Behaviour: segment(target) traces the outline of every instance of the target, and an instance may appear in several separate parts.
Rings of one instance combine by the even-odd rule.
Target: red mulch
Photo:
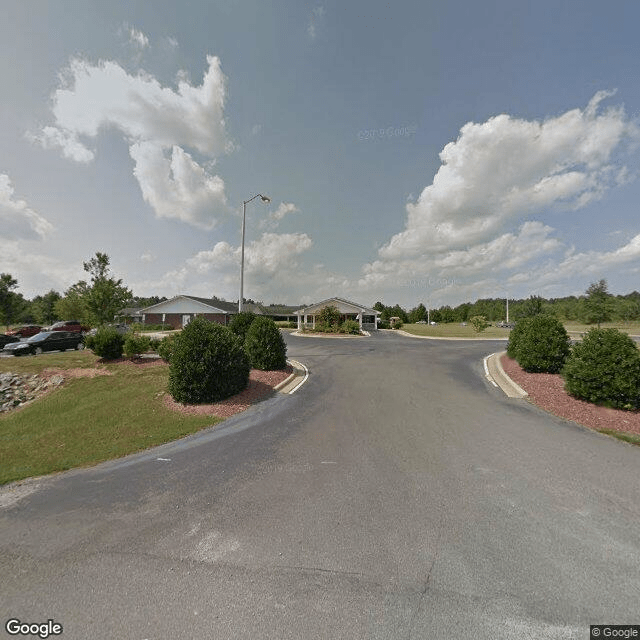
[[[251,370],[249,383],[246,389],[240,393],[217,403],[209,404],[186,405],[175,402],[169,394],[164,395],[164,405],[168,408],[189,415],[205,415],[221,417],[229,417],[247,409],[253,404],[268,397],[273,393],[274,387],[291,375],[294,371],[292,367],[288,365],[284,370],[271,371]]]
[[[640,434],[640,411],[628,411],[598,406],[570,396],[564,389],[564,379],[558,374],[536,373],[525,372],[515,360],[503,355],[501,359],[502,366],[506,374],[529,394],[530,401],[545,410],[559,417],[576,422],[593,429],[609,429]]]

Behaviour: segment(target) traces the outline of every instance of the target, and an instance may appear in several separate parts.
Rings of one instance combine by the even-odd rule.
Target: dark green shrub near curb
[[[354,320],[346,320],[340,325],[339,332],[347,334],[360,335],[360,326],[358,321]]]
[[[170,362],[173,351],[175,341],[179,334],[171,334],[163,337],[158,343],[157,351],[161,358],[167,362]]]
[[[561,370],[570,352],[570,339],[562,323],[553,316],[544,314],[520,319],[510,333],[507,351],[508,356],[515,359],[526,372],[539,372],[556,373]]]
[[[85,340],[85,345],[93,351],[98,356],[107,360],[117,359],[121,357],[123,352],[124,336],[118,333],[115,328],[107,326],[103,326],[99,328],[94,336],[88,336]]]
[[[232,318],[229,327],[241,340],[244,343],[248,329],[257,316],[251,312],[240,312]]]
[[[170,357],[169,378],[169,392],[178,403],[205,403],[219,401],[242,391],[248,384],[250,369],[249,360],[243,348],[241,340],[227,327],[196,317],[190,322],[174,340],[173,351]]]
[[[130,331],[125,337],[123,348],[124,354],[128,357],[138,356],[141,354],[146,352],[150,347],[150,339],[148,336],[138,335]]]
[[[259,316],[252,323],[247,333],[244,347],[253,368],[264,370],[276,370],[286,368],[286,352],[287,348],[281,333],[273,320],[267,317]]]
[[[568,393],[578,398],[597,404],[601,404],[615,408],[636,410],[640,408],[640,352],[632,339],[627,335],[615,329],[594,329],[586,333],[582,341],[574,346],[562,373],[565,380],[565,387]]]

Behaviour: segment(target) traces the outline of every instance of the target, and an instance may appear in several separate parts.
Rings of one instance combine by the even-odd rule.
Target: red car
[[[14,336],[18,336],[22,338],[29,337],[35,335],[41,331],[41,327],[36,325],[23,325],[13,329],[6,332],[6,335]]]
[[[69,321],[61,321],[54,324],[48,329],[51,331],[65,331],[83,333],[89,331],[90,327],[80,324],[80,322],[75,320]]]

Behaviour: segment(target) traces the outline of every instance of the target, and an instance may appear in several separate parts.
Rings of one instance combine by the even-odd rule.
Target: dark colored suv
[[[82,334],[78,332],[60,331],[49,331],[47,332],[41,332],[25,340],[9,344],[5,346],[3,352],[6,354],[20,355],[33,354],[39,354],[46,351],[62,351],[74,349],[80,350],[84,348],[83,338]]]

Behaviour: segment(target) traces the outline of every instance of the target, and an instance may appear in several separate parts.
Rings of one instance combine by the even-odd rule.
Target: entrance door
[[[187,326],[189,323],[191,319],[191,316],[189,315],[183,315],[182,318],[182,324],[183,328]]]

